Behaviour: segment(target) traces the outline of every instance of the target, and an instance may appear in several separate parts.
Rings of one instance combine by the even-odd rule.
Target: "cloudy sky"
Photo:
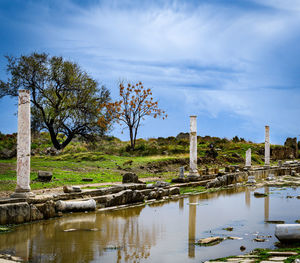
[[[300,108],[300,0],[200,0],[194,1],[142,0],[106,0],[0,0],[0,78],[4,81],[7,77],[5,70],[6,66],[5,55],[19,56],[33,52],[46,52],[52,55],[60,55],[79,64],[99,82],[111,90],[113,98],[117,95],[118,80],[143,81],[145,87],[152,88],[161,108],[166,110],[169,116],[167,120],[147,119],[139,132],[139,137],[146,138],[162,136],[173,136],[189,130],[189,115],[198,115],[198,133],[202,136],[207,135],[231,138],[236,135],[257,142],[264,142],[264,125],[270,125],[271,143],[282,144],[287,136],[295,137],[300,134],[299,120]],[[5,98],[0,101],[0,132],[5,133],[17,132],[16,110],[16,101],[9,98]],[[128,136],[125,129],[122,135],[120,127],[116,126],[112,134],[126,140]]]

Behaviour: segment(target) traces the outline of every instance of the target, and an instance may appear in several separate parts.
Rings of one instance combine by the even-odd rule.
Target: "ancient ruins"
[[[17,184],[15,192],[11,197],[16,197],[20,198],[25,197],[32,196],[33,194],[30,187],[30,166],[31,144],[31,131],[30,94],[29,90],[19,90],[18,107],[18,126],[17,149]]]

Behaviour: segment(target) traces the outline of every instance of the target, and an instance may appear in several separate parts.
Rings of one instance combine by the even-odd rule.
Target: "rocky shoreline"
[[[180,195],[180,187],[204,186],[208,189],[219,189],[227,186],[232,187],[245,185],[246,186],[250,185],[259,187],[265,185],[269,186],[300,185],[300,162],[295,161],[291,162],[287,162],[282,167],[276,166],[247,169],[236,166],[232,166],[225,168],[225,172],[221,172],[214,170],[214,174],[203,175],[196,179],[189,180],[189,177],[184,178],[183,182],[171,185],[164,182],[159,182],[149,185],[141,182],[131,183],[126,183],[105,188],[91,189],[82,189],[74,187],[72,188],[65,187],[65,193],[42,194],[26,198],[6,198],[0,199],[0,225],[15,224],[20,224],[28,222],[52,218],[58,216],[62,216],[64,212],[85,211],[142,203],[146,201],[164,200],[174,196]],[[83,205],[87,200],[94,200],[95,205],[88,209],[84,204],[80,210],[80,201]],[[70,209],[64,210],[61,204],[64,200],[64,206],[71,206],[69,202],[77,202],[74,210]],[[253,184],[247,179],[251,176],[256,179],[257,183]],[[271,174],[273,179],[270,181],[265,181]]]

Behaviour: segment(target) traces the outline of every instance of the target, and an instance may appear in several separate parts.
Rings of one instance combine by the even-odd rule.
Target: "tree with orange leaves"
[[[119,123],[125,123],[129,129],[130,141],[130,146],[133,151],[135,149],[135,145],[137,133],[142,120],[147,116],[151,116],[155,118],[160,117],[163,119],[167,118],[167,114],[162,110],[158,108],[158,101],[154,101],[152,96],[152,92],[150,88],[145,89],[141,81],[135,84],[133,84],[128,82],[125,86],[123,82],[119,84],[119,91],[120,99],[114,102],[109,102],[105,104],[108,114]]]

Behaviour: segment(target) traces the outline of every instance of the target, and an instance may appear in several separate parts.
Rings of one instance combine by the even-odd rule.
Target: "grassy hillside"
[[[83,177],[93,178],[93,183],[105,183],[121,181],[122,175],[127,172],[135,172],[141,177],[154,177],[166,180],[176,176],[180,166],[184,166],[186,171],[188,170],[189,160],[189,141],[188,134],[181,134],[176,137],[161,138],[144,140],[140,138],[137,142],[137,146],[134,152],[130,151],[128,142],[124,142],[114,137],[108,137],[93,143],[87,143],[79,140],[75,140],[62,151],[58,152],[52,149],[50,139],[48,133],[41,133],[38,137],[34,137],[32,143],[31,173],[32,189],[37,189],[61,186],[67,184],[84,184],[81,180]],[[252,163],[255,165],[263,164],[264,148],[264,144],[257,144],[240,139],[236,137],[232,140],[206,136],[207,137],[198,137],[198,168],[201,169],[207,167],[223,167],[230,164],[244,164],[245,153],[248,148],[252,148]],[[15,188],[16,176],[16,157],[0,161],[0,180],[3,182],[0,185],[0,190],[12,190]],[[0,135],[0,151],[13,151],[16,144],[16,134],[12,135]],[[48,183],[43,183],[36,181],[38,170],[52,171],[54,178],[52,182]],[[272,149],[282,148],[282,146],[271,145]]]

